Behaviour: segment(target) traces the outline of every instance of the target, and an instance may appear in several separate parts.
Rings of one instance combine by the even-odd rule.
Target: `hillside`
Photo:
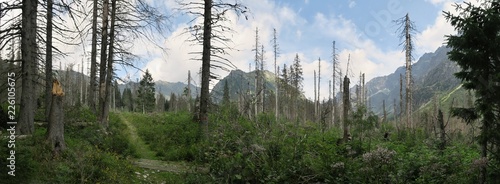
[[[169,99],[171,94],[173,93],[177,95],[182,95],[184,91],[184,90],[187,86],[187,84],[180,82],[173,82],[161,81],[161,80],[155,82],[155,91],[160,93],[164,95],[166,99]],[[135,82],[129,82],[125,84],[119,84],[119,89],[122,94],[125,87],[134,88],[139,84]],[[191,84],[191,95],[193,98],[196,97],[200,89],[200,88]]]
[[[256,72],[254,71],[247,73],[240,70],[232,70],[229,75],[225,77],[217,83],[214,87],[211,92],[211,97],[213,102],[217,103],[222,100],[224,85],[226,81],[229,87],[230,99],[233,100],[238,100],[238,95],[244,93],[249,92],[253,92],[255,89],[255,82]],[[266,92],[268,94],[275,89],[276,82],[273,73],[268,71],[264,71],[264,75]]]
[[[425,53],[417,62],[412,65],[412,73],[414,84],[414,92],[413,96],[414,102],[414,109],[417,109],[431,100],[434,95],[446,93],[456,88],[460,82],[453,74],[459,70],[459,67],[454,63],[448,59],[447,54],[449,48],[442,46],[432,53]],[[393,105],[395,100],[397,105],[399,102],[399,77],[401,73],[404,77],[405,68],[400,66],[395,72],[385,76],[377,77],[367,82],[366,87],[370,105],[376,114],[381,114],[382,112],[383,101],[385,100],[386,104],[386,108],[389,113],[393,113],[394,109]]]

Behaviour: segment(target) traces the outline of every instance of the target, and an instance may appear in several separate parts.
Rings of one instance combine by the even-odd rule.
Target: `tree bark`
[[[405,26],[406,26],[405,30],[406,42],[406,71],[406,120],[407,128],[411,128],[412,127],[411,118],[411,113],[412,115],[411,108],[412,104],[411,87],[411,44],[410,25],[410,21],[409,16],[410,15],[406,14]]]
[[[52,98],[51,89],[52,91],[52,28],[53,6],[53,0],[47,0],[47,17],[46,38],[46,53],[45,74],[45,113],[46,121],[49,121],[49,115],[51,106]]]
[[[278,75],[279,68],[277,68],[277,65],[276,60],[277,62],[278,49],[277,40],[276,29],[273,29],[273,42],[274,56],[274,60],[275,78],[275,121],[278,122],[279,116],[279,106],[278,108],[279,102],[278,96],[279,94],[279,83],[278,85],[279,77],[278,78],[279,74]]]
[[[103,3],[102,27],[101,40],[101,46],[99,76],[99,119],[102,125],[104,117],[104,113],[106,97],[106,78],[107,58],[108,36],[108,28],[109,6],[109,0],[104,0]]]
[[[403,111],[404,110],[403,105],[403,78],[401,73],[400,76],[400,90],[399,88],[400,96],[400,107],[399,118],[402,124],[402,115],[404,114]]]
[[[54,80],[53,85],[51,92],[52,100],[52,104],[50,110],[49,119],[48,123],[49,123],[46,135],[47,135],[47,140],[49,144],[52,149],[54,156],[56,156],[62,151],[66,148],[64,137],[64,120],[63,99],[64,93],[58,80]]]
[[[439,108],[438,113],[438,123],[440,130],[440,137],[439,135],[440,141],[439,148],[442,152],[445,148],[446,144],[446,137],[445,126],[444,122],[443,115],[442,111]]]
[[[332,58],[332,64],[333,68],[332,77],[332,111],[331,113],[332,117],[331,122],[331,126],[333,127],[335,123],[336,103],[335,84],[336,86],[336,66],[337,68],[336,54],[335,41],[333,41]]]
[[[110,33],[109,36],[110,40],[109,45],[109,49],[106,73],[105,89],[104,100],[102,104],[101,109],[102,113],[100,121],[102,127],[107,128],[108,126],[108,120],[110,104],[111,84],[112,79],[113,75],[113,66],[114,44],[115,27],[116,7],[116,0],[111,0],[112,4],[111,19]]]
[[[87,102],[91,110],[95,113],[97,113],[95,95],[97,78],[96,80],[97,74],[97,15],[97,10],[98,6],[97,5],[98,1],[97,0],[93,0],[93,7],[92,34],[91,53],[90,74],[90,85],[89,83]]]
[[[34,131],[34,117],[36,106],[35,94],[36,90],[35,88],[36,84],[35,80],[37,59],[36,58],[37,53],[36,36],[36,28],[37,24],[36,20],[37,10],[37,1],[33,0],[22,0],[22,16],[21,41],[22,63],[22,87],[20,111],[20,115],[18,127],[16,127],[16,132],[18,135],[23,134],[32,134]]]
[[[318,99],[317,94],[317,87],[316,76],[316,72],[314,69],[314,114],[313,121],[315,122],[317,119],[318,110],[317,106],[318,108],[317,103]]]
[[[344,76],[343,85],[343,121],[344,119],[343,126],[343,140],[344,142],[348,141],[349,137],[348,118],[348,116],[350,108],[350,96],[349,85],[350,81],[346,74],[345,78]]]
[[[211,46],[211,39],[212,23],[211,19],[212,13],[211,11],[212,7],[212,0],[204,0],[204,25],[203,40],[202,63],[202,80],[201,84],[200,107],[200,122],[203,127],[206,135],[208,132],[208,115],[209,93],[210,68],[211,52],[210,54]]]

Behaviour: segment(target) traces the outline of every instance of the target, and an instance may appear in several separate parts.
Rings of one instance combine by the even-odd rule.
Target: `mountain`
[[[184,83],[180,82],[173,82],[161,81],[161,80],[155,82],[155,91],[160,93],[164,95],[166,99],[169,99],[171,94],[173,93],[177,95],[178,96],[183,94],[184,90],[188,85]],[[132,88],[132,89],[138,86],[139,84],[135,82],[129,82],[125,84],[119,84],[119,88],[121,93],[122,93],[126,86],[127,87]],[[200,90],[200,88],[191,84],[191,97],[195,98],[198,93]]]
[[[432,53],[425,53],[417,62],[412,65],[412,75],[414,84],[413,95],[414,108],[415,110],[428,102],[437,94],[445,93],[456,88],[461,82],[453,74],[461,69],[456,64],[448,59],[447,53],[450,49],[445,46],[442,46]],[[400,74],[403,74],[403,85],[405,85],[404,79],[405,73],[405,67],[399,67],[394,73],[384,76],[374,78],[366,83],[366,88],[370,106],[376,114],[381,114],[383,110],[383,102],[385,99],[386,109],[391,114],[394,110],[394,99],[396,102],[396,106],[399,107],[399,82]]]
[[[256,72],[254,71],[247,73],[240,70],[232,70],[229,75],[225,77],[217,83],[214,87],[211,92],[211,97],[213,102],[217,103],[222,101],[223,91],[225,82],[227,81],[229,91],[231,100],[237,100],[240,93],[246,93],[247,91],[250,93],[254,92],[255,88],[255,82]],[[270,91],[274,91],[276,83],[275,80],[274,73],[264,70],[264,78],[266,91],[268,95]]]

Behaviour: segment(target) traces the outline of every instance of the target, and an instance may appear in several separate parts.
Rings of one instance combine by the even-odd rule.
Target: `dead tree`
[[[321,114],[320,97],[320,88],[321,84],[320,86],[321,75],[320,77],[321,73],[321,60],[322,59],[318,58],[318,79],[317,88],[318,86],[317,93],[318,93],[317,100],[317,108],[318,112],[317,116],[318,116],[317,118],[318,120],[321,119]]]
[[[46,107],[45,112],[47,122],[49,120],[48,119],[50,111],[50,105],[52,101],[52,96],[50,90],[52,87],[52,82],[51,84],[52,78],[52,33],[53,21],[52,23],[53,15],[53,0],[47,0],[47,17],[46,38],[46,52],[45,71],[46,75],[45,76],[45,86],[46,84],[45,93],[46,102],[45,103]]]
[[[412,90],[412,84],[411,63],[413,58],[412,54],[413,48],[412,35],[415,30],[415,26],[413,22],[409,18],[408,12],[405,16],[397,20],[396,19],[396,23],[400,25],[399,30],[401,32],[399,36],[402,41],[400,45],[403,45],[404,47],[403,51],[405,51],[406,65],[406,74],[405,72],[406,86],[405,90],[406,96],[406,114],[405,112],[406,118],[406,124],[407,128],[412,128]]]
[[[55,157],[62,151],[66,148],[64,137],[64,118],[63,101],[64,93],[62,89],[61,85],[57,79],[53,81],[51,94],[52,98],[52,104],[50,109],[48,127],[46,135],[46,139],[52,150]]]
[[[439,146],[438,147],[441,151],[445,149],[446,143],[446,136],[445,125],[443,117],[443,114],[440,108],[438,111],[438,115],[437,119],[440,132],[439,136],[440,140]]]
[[[211,68],[226,70],[229,68],[235,68],[235,66],[227,59],[222,55],[226,55],[228,50],[232,49],[228,44],[231,40],[228,38],[223,36],[223,32],[231,31],[233,29],[221,24],[228,20],[227,15],[229,11],[233,11],[238,15],[245,14],[249,11],[247,7],[237,2],[233,4],[224,2],[220,0],[216,2],[212,0],[204,0],[204,2],[190,2],[186,3],[180,2],[181,9],[196,16],[192,21],[193,22],[199,18],[203,18],[203,24],[189,27],[186,32],[192,35],[193,39],[188,40],[202,45],[202,52],[197,51],[191,52],[189,54],[201,55],[202,66],[201,79],[200,110],[200,123],[204,128],[206,134],[208,130],[208,111],[210,100],[209,86],[211,78],[216,80],[217,76],[211,72]],[[194,58],[192,59],[199,60],[199,58]]]
[[[279,52],[279,47],[277,41],[277,36],[276,29],[273,29],[273,41],[272,39],[273,47],[274,60],[275,78],[275,121],[277,122],[279,118],[279,97],[278,99],[279,91],[279,86],[278,82],[279,78],[279,66],[277,69],[277,59]]]
[[[403,78],[401,73],[400,76],[400,86],[399,90],[400,98],[400,102],[399,106],[400,108],[399,115],[398,115],[400,120],[400,122],[402,118],[401,118],[404,113],[402,112],[404,112],[403,99]],[[399,121],[398,123],[400,123]]]
[[[348,125],[349,117],[348,118],[350,107],[350,95],[349,86],[350,81],[346,74],[346,76],[344,77],[343,84],[343,140],[344,142],[348,141],[349,137],[350,137]]]
[[[97,113],[95,98],[95,95],[97,86],[96,81],[97,83],[96,75],[97,77],[97,19],[98,0],[93,0],[92,19],[92,28],[91,49],[90,70],[90,85],[89,83],[87,102],[91,110],[95,113]]]
[[[383,115],[382,122],[386,122],[387,120],[387,113],[386,109],[385,100],[383,100]]]
[[[336,79],[337,68],[338,62],[335,45],[335,41],[333,41],[332,56],[332,64],[333,68],[332,77],[332,114],[331,125],[333,126],[335,122],[336,105],[336,95],[335,91]]]
[[[37,1],[27,0],[22,0],[22,11],[21,45],[22,59],[22,82],[21,105],[19,122],[16,131],[17,134],[32,134],[34,131],[34,118],[36,106],[36,102],[34,93],[36,93],[36,85],[35,80],[37,60],[36,54],[37,52],[36,36],[37,16]]]
[[[317,103],[318,99],[317,94],[317,89],[316,74],[316,70],[314,70],[314,118],[313,118],[315,122],[317,117],[318,112],[318,108]]]
[[[100,121],[102,127],[107,128],[108,126],[108,119],[109,111],[110,105],[109,107],[110,102],[111,84],[113,76],[113,65],[114,51],[115,33],[116,11],[117,7],[116,5],[116,1],[118,0],[111,0],[111,21],[109,37],[109,52],[107,55],[107,62],[105,78],[104,89],[104,94],[101,96],[102,102],[100,101],[101,114]]]
[[[101,43],[100,55],[99,78],[99,120],[102,126],[105,127],[107,126],[103,126],[105,121],[106,120],[103,119],[108,117],[104,117],[105,101],[107,97],[106,96],[106,85],[107,59],[108,40],[109,10],[109,0],[103,0],[102,17]]]

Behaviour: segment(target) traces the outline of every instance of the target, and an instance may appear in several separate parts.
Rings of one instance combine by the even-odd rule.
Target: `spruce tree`
[[[143,112],[143,113],[147,112],[151,112],[154,110],[155,104],[155,84],[151,75],[147,69],[141,80],[139,84],[139,87],[137,91],[138,97],[137,95],[137,100],[138,110]]]
[[[480,177],[478,183],[494,183],[500,177],[498,167],[496,167],[500,161],[500,133],[498,130],[500,127],[500,69],[497,64],[500,63],[500,51],[498,46],[500,42],[500,2],[491,0],[485,2],[478,6],[469,3],[457,4],[458,15],[454,15],[449,12],[444,13],[446,18],[459,34],[447,36],[447,42],[451,49],[448,55],[450,60],[456,62],[462,69],[454,75],[461,80],[465,89],[472,90],[476,93],[475,105],[473,109],[469,110],[464,109],[460,112],[455,112],[455,114],[471,121],[475,119],[480,119],[481,125],[481,132],[478,141],[481,148],[481,155],[482,159],[486,159],[493,170],[487,173],[487,166],[481,167],[480,172]],[[491,153],[490,157],[487,153]]]

